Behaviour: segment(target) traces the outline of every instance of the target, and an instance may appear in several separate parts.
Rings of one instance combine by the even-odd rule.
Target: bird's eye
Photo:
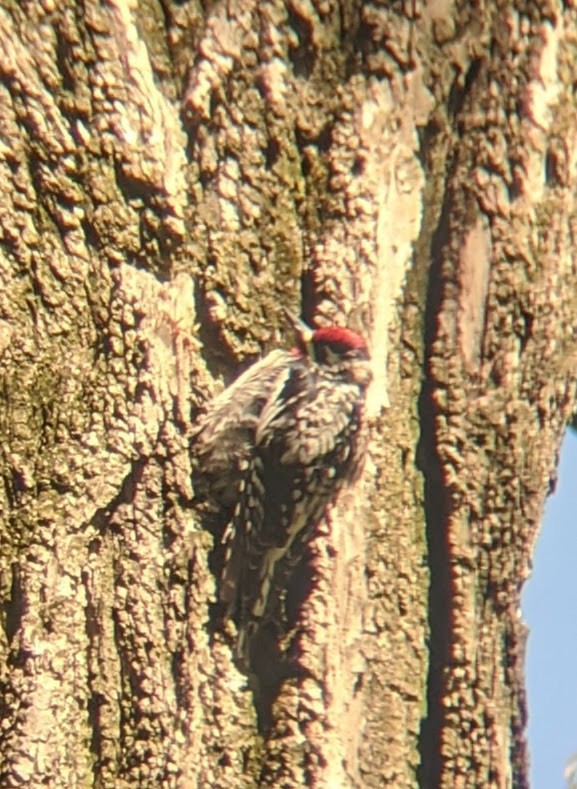
[[[326,350],[326,360],[328,364],[333,364],[339,360],[340,356],[334,349],[327,345]]]

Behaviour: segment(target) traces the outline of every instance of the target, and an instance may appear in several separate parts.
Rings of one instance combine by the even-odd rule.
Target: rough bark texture
[[[43,1],[0,7],[0,475],[0,784],[4,787],[224,787],[267,786],[504,788],[527,786],[523,660],[525,632],[518,603],[564,428],[575,404],[577,287],[575,256],[577,116],[573,72],[577,51],[577,12],[571,3],[368,3],[325,0],[199,2]],[[213,518],[198,504],[189,446],[190,427],[203,402],[239,364],[277,343],[289,343],[281,305],[319,323],[346,322],[368,334],[377,379],[371,393],[372,447],[363,479],[330,513],[311,549],[314,582],[299,614],[300,673],[277,688],[263,733],[251,691],[232,661],[232,639],[217,618]]]

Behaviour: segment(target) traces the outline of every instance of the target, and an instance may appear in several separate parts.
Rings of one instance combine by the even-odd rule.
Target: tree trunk
[[[462,789],[527,786],[523,668],[525,632],[518,605],[563,432],[575,404],[577,287],[575,258],[577,116],[573,81],[577,18],[572,4],[491,5],[328,3],[321,0],[109,3],[32,1],[0,9],[0,252],[1,488],[0,497],[0,784],[4,787],[395,787]],[[279,678],[273,655],[259,692],[233,661],[234,636],[217,611],[220,514],[209,511],[199,496],[192,435],[201,407],[237,369],[267,349],[292,343],[282,306],[319,325],[347,323],[369,337],[376,378],[370,394],[371,445],[363,477],[327,514],[311,547],[311,578],[298,612],[299,670]]]

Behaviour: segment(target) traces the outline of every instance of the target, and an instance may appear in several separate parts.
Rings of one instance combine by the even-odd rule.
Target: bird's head
[[[370,383],[372,376],[369,351],[366,342],[362,336],[348,328],[336,326],[327,326],[316,329],[311,328],[305,322],[288,313],[289,318],[295,330],[297,344],[293,351],[297,355],[323,367],[327,372],[355,383],[364,388]]]

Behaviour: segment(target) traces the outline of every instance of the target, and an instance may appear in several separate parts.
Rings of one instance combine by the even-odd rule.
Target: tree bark
[[[2,786],[99,787],[420,787],[527,787],[523,666],[525,636],[518,605],[565,426],[575,406],[577,286],[575,257],[577,116],[573,84],[577,18],[572,4],[349,3],[320,0],[197,2],[31,2],[0,7],[0,448],[0,782]],[[327,514],[311,547],[310,585],[297,613],[298,672],[276,678],[260,697],[233,661],[234,636],[218,613],[218,519],[200,500],[191,435],[201,407],[237,369],[268,349],[291,342],[283,306],[319,325],[345,322],[369,337],[376,378],[370,394],[371,445],[363,477]]]

